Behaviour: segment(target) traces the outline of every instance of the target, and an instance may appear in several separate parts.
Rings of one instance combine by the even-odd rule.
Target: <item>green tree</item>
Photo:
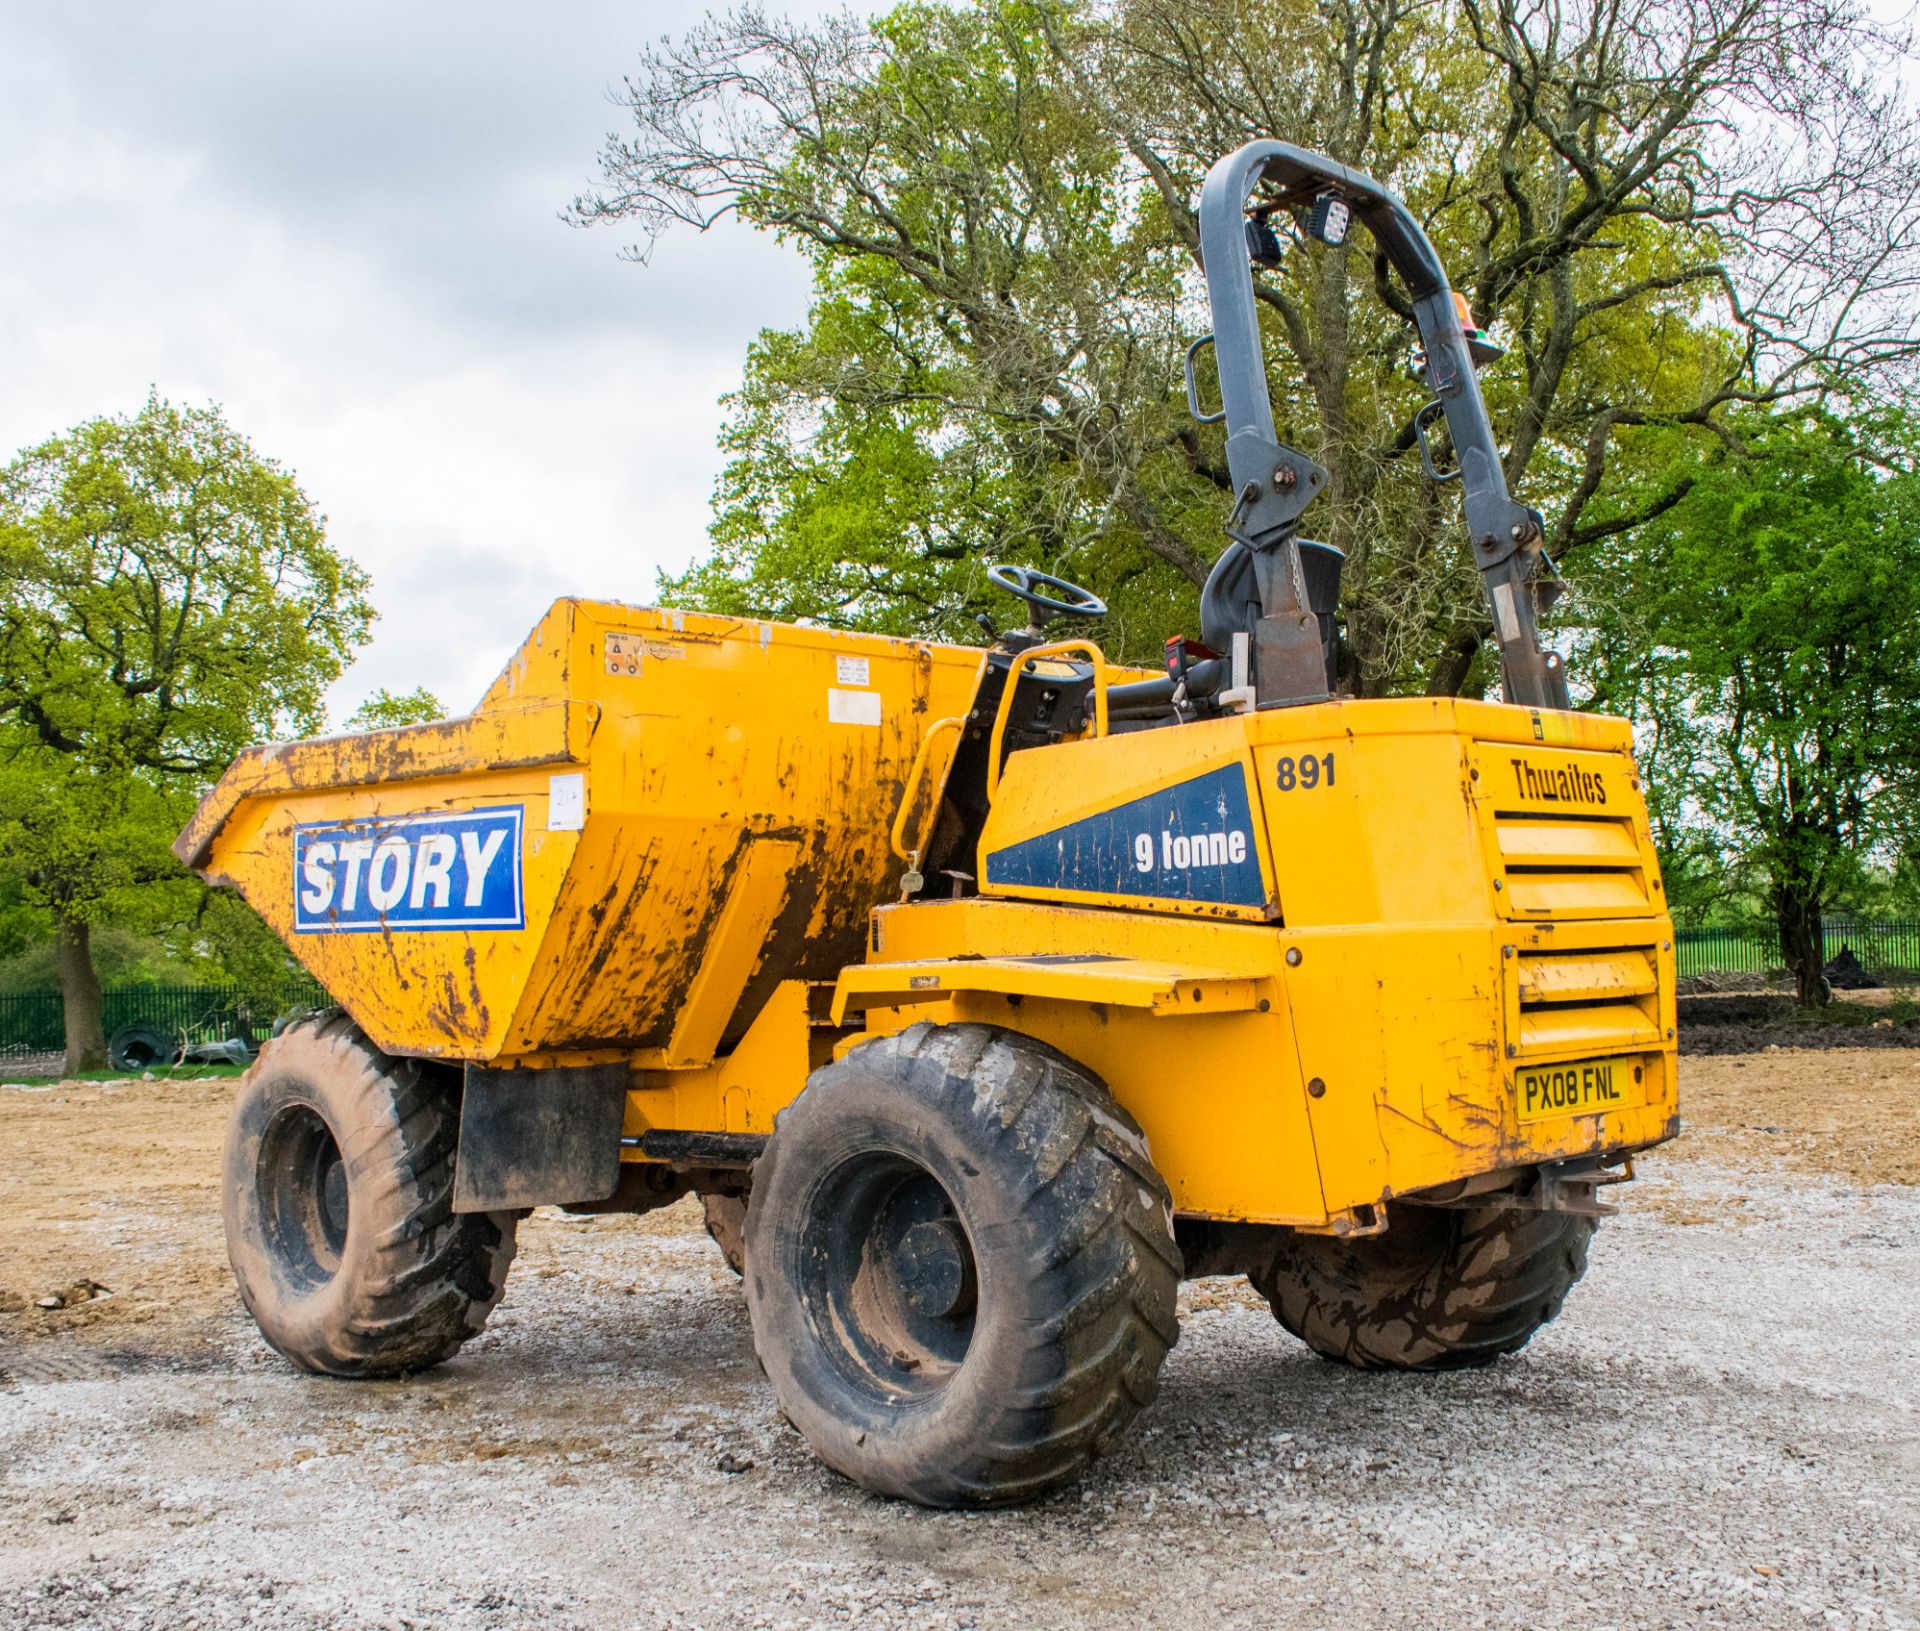
[[[1576,573],[1604,542],[1678,502],[1740,405],[1793,400],[1914,355],[1920,144],[1884,91],[1887,44],[1860,11],[1815,0],[1738,0],[1680,12],[1658,0],[1579,8],[1499,0],[984,0],[798,25],[738,11],[650,52],[625,91],[633,126],[602,153],[603,187],[573,205],[573,220],[633,225],[646,237],[735,210],[812,258],[817,301],[801,333],[763,336],[733,403],[711,560],[666,585],[670,599],[952,634],[979,599],[981,555],[1012,555],[1085,579],[1121,606],[1120,649],[1143,650],[1189,614],[1228,508],[1220,434],[1188,419],[1180,375],[1185,346],[1205,328],[1194,204],[1207,165],[1247,139],[1277,135],[1372,171],[1410,200],[1483,319],[1502,321],[1514,345],[1485,379],[1514,489],[1556,513],[1549,551]],[[1260,283],[1280,433],[1329,467],[1331,483],[1310,524],[1348,553],[1345,619],[1357,691],[1477,689],[1486,674],[1484,610],[1448,491],[1422,477],[1408,424],[1425,391],[1410,374],[1405,297],[1361,244],[1332,251],[1301,243]]]
[[[798,243],[814,259],[818,299],[806,334],[763,336],[734,407],[711,566],[669,586],[670,598],[917,633],[961,635],[990,603],[981,563],[999,555],[1096,581],[1118,612],[1111,636],[1122,650],[1156,645],[1175,606],[1190,606],[1213,549],[1217,510],[1196,548],[1184,509],[1217,491],[1195,480],[1167,383],[1179,363],[1186,254],[1161,231],[1139,231],[1125,156],[1063,69],[1032,7],[907,5],[865,29],[841,19],[798,31],[745,14],[709,26],[634,96],[642,118],[699,117],[680,97],[704,64],[724,61],[746,86],[758,55],[772,64],[765,136],[728,180],[746,216]],[[604,200],[579,214],[623,214]],[[690,133],[659,129],[663,146]]]
[[[384,688],[378,689],[364,700],[346,720],[345,729],[352,731],[369,731],[437,721],[448,717],[445,707],[431,691],[421,687],[406,693],[396,693]]]
[[[104,1064],[100,987],[90,953],[90,928],[131,892],[188,879],[166,848],[199,791],[247,742],[321,727],[324,694],[371,623],[365,574],[326,544],[323,520],[290,473],[258,454],[213,406],[181,409],[153,395],[134,417],[96,419],[22,453],[0,471],[0,867],[52,921],[65,1008],[68,1070]]]
[[[1738,443],[1697,475],[1685,499],[1613,546],[1608,575],[1620,588],[1594,624],[1590,667],[1599,679],[1598,702],[1644,720],[1643,756],[1665,851],[1676,859],[1680,888],[1698,899],[1746,893],[1764,900],[1803,1003],[1824,1000],[1822,918],[1827,909],[1902,862],[1909,848],[1920,796],[1920,474],[1913,466],[1919,427],[1901,418],[1851,422],[1808,413],[1735,421]]]
[[[55,964],[66,1013],[68,1071],[102,1068],[106,1059],[100,1019],[102,994],[92,955],[91,929],[106,907],[141,886],[184,875],[166,847],[193,804],[148,777],[126,775],[85,764],[78,756],[50,751],[10,731],[0,752],[0,865],[21,882],[28,897],[48,911],[54,933]]]

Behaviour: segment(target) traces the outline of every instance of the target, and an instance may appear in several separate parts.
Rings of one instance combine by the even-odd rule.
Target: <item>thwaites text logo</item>
[[[1598,772],[1573,764],[1539,763],[1515,756],[1510,761],[1517,796],[1523,800],[1544,803],[1581,802],[1604,805],[1608,802],[1604,778]]]
[[[378,817],[359,822],[303,824],[294,833],[295,932],[454,931],[521,928],[524,924],[522,873],[523,807],[503,806],[463,812],[428,812]]]

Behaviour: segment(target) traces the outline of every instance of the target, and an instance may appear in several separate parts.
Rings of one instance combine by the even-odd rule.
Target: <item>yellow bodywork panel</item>
[[[1318,1226],[1393,1196],[1534,1163],[1642,1148],[1675,1131],[1672,937],[1624,722],[1446,699],[1333,702],[1026,751],[1011,759],[981,841],[989,899],[880,910],[868,965],[842,975],[840,999],[880,1031],[923,1020],[981,1020],[1039,1036],[1097,1070],[1143,1127],[1184,1211]],[[1217,1019],[1100,996],[1095,956],[1250,980],[1255,1009]],[[960,988],[912,989],[913,972],[940,956],[977,969]],[[1032,956],[1063,972],[1049,989],[989,975]],[[1212,836],[1242,819],[1254,826],[1240,861]],[[1014,876],[1053,858],[1053,886],[1034,890]],[[1609,1088],[1578,1093],[1582,1071]]]
[[[638,1159],[638,1142],[650,1131],[691,1131],[763,1136],[772,1132],[774,1116],[797,1096],[811,1072],[830,1059],[836,1034],[822,1018],[832,985],[787,981],[780,984],[737,1045],[726,1056],[694,1069],[637,1068],[622,1130],[628,1158]]]
[[[1544,1162],[1633,1152],[1675,1131],[1673,936],[1624,722],[1451,699],[1328,702],[1119,734],[1091,732],[1007,756],[978,839],[977,894],[900,902],[889,834],[926,831],[928,811],[900,811],[919,750],[926,797],[993,717],[973,706],[983,658],[972,650],[576,600],[548,611],[472,715],[442,724],[252,750],[231,769],[179,841],[184,859],[240,890],[381,1046],[393,1052],[509,1065],[628,1064],[627,1157],[654,1132],[761,1137],[824,1061],[919,1021],[1000,1025],[1054,1045],[1099,1075],[1139,1122],[1183,1212],[1322,1228],[1365,1228],[1383,1199]]]
[[[1053,1044],[1099,1075],[1146,1130],[1154,1157],[1182,1210],[1317,1224],[1325,1218],[1304,1092],[1287,1025],[1282,938],[1271,928],[1199,919],[976,899],[882,908],[875,913],[874,960],[841,976],[840,999],[864,985],[868,1034],[886,1034],[920,1021],[993,1023]],[[1053,996],[983,990],[914,994],[910,983],[934,948],[950,948],[957,968],[979,961],[1026,967],[1069,946],[1082,956],[1077,965],[1062,962],[1082,989]],[[1112,958],[1108,967],[1126,969],[1155,964],[1206,974],[1195,989],[1230,994],[1235,1006],[1185,1002],[1190,1014],[1156,1003],[1117,1001],[1124,976],[1104,989],[1091,956]],[[881,1002],[891,972],[898,1006]],[[1166,990],[1172,982],[1155,975],[1144,986]]]
[[[975,650],[567,599],[544,616],[471,716],[462,721],[250,749],[212,791],[177,848],[213,882],[234,885],[384,1049],[474,1061],[575,1062],[629,1058],[693,1068],[736,1044],[783,979],[830,979],[861,954],[867,908],[893,892],[886,834],[927,721],[965,710],[981,660]]]
[[[1146,1009],[1153,1013],[1181,1015],[1243,1011],[1255,1008],[1261,1000],[1256,980],[1233,972],[1107,955],[1082,956],[1041,953],[1037,954],[875,964],[848,968],[839,979],[833,1017],[835,1022],[873,1006],[899,1006],[938,1000],[958,992],[987,992]]]
[[[190,866],[203,867],[213,854],[215,840],[241,805],[277,794],[323,792],[457,776],[482,765],[491,773],[583,762],[601,711],[596,703],[561,699],[500,708],[492,713],[392,730],[348,734],[319,740],[260,746],[242,755],[203,801],[174,847]],[[230,834],[220,847],[230,849]]]

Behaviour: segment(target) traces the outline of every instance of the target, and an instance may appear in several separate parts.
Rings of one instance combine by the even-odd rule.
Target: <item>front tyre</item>
[[[862,1046],[818,1072],[781,1118],[756,1172],[746,1223],[746,1287],[757,1352],[783,1410],[826,1463],[871,1491],[938,1507],[1007,1505],[1066,1484],[1108,1447],[1157,1392],[1161,1364],[1177,1336],[1175,1301],[1180,1271],[1166,1186],[1152,1166],[1141,1131],[1096,1080],[1051,1047],[988,1026],[923,1024]]]
[[[269,1041],[238,1086],[226,1140],[224,1213],[229,1255],[243,1301],[270,1345],[303,1369],[343,1377],[385,1377],[418,1371],[443,1362],[480,1329],[501,1295],[515,1248],[515,1213],[455,1214],[452,1205],[459,1080],[455,1073],[380,1053],[345,1015],[333,1013],[300,1021]]]
[[[1431,1371],[1478,1367],[1517,1350],[1558,1313],[1570,1288],[1584,1274],[1594,1217],[1517,1208],[1445,1209],[1390,1202],[1386,1233],[1357,1239],[1294,1235],[1250,1278],[1282,1324],[1322,1356],[1361,1368]]]

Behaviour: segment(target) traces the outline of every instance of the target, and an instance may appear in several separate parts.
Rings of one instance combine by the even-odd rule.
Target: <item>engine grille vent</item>
[[[1517,1032],[1511,1037],[1520,1056],[1624,1053],[1661,1046],[1661,1034],[1657,961],[1652,945],[1560,951],[1522,951],[1517,961]]]
[[[1655,912],[1646,869],[1631,818],[1519,811],[1495,811],[1504,915],[1516,918],[1592,919],[1644,916]]]

